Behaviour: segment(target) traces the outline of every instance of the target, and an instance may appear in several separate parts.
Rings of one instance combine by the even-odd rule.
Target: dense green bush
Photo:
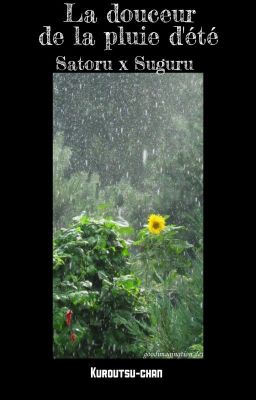
[[[195,249],[181,236],[185,228],[173,225],[165,226],[154,235],[149,226],[140,230],[136,241],[125,240],[124,237],[130,236],[133,232],[132,228],[117,223],[109,219],[96,220],[82,215],[75,218],[73,224],[67,229],[62,229],[55,234],[54,243],[53,287],[54,343],[54,358],[141,358],[145,353],[164,354],[187,352],[192,357],[202,356],[203,350],[203,286],[202,248]]]
[[[128,331],[126,325],[126,320],[144,320],[146,316],[145,302],[142,291],[140,279],[130,272],[130,266],[128,261],[129,253],[125,240],[120,238],[120,234],[126,234],[131,229],[119,225],[110,220],[104,220],[96,221],[83,215],[75,219],[74,224],[68,229],[62,229],[55,237],[54,243],[53,288],[53,302],[54,357],[112,358],[125,357],[134,357],[139,356],[140,350],[133,333]],[[71,324],[67,319],[72,312]]]

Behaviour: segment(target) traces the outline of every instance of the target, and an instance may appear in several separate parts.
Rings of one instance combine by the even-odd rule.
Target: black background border
[[[151,6],[144,1],[134,3],[130,1],[119,1],[120,8],[197,9],[196,26],[208,28],[215,26],[219,36],[219,45],[210,47],[197,46],[177,48],[168,47],[166,40],[160,41],[162,45],[141,50],[137,48],[122,48],[103,54],[103,43],[98,39],[96,47],[90,49],[82,48],[75,49],[69,45],[45,47],[39,46],[38,37],[44,25],[52,25],[53,29],[65,32],[65,24],[61,23],[64,8],[63,1],[41,1],[29,6],[27,15],[28,21],[26,33],[27,41],[30,45],[20,52],[25,68],[24,74],[20,74],[21,92],[24,101],[21,108],[21,118],[26,121],[26,130],[22,137],[22,152],[21,163],[24,180],[20,189],[24,230],[28,229],[29,241],[29,254],[26,260],[26,278],[27,293],[24,305],[30,320],[31,334],[25,348],[26,355],[35,367],[42,361],[53,374],[68,374],[75,377],[79,371],[86,382],[106,383],[114,380],[90,380],[90,367],[95,366],[99,368],[163,368],[163,382],[173,383],[173,379],[185,372],[190,375],[196,372],[204,373],[212,363],[222,358],[222,365],[225,364],[225,355],[221,354],[219,345],[225,334],[226,313],[223,307],[226,278],[221,283],[217,270],[221,266],[219,256],[216,252],[216,243],[215,234],[219,229],[219,225],[224,219],[228,203],[223,195],[219,197],[220,189],[224,193],[230,171],[226,156],[228,148],[227,123],[225,116],[227,96],[229,50],[227,16],[226,11],[216,3],[203,6],[195,2],[176,2],[168,3],[160,0]],[[204,74],[204,241],[205,245],[204,264],[204,308],[205,354],[202,360],[52,360],[52,276],[51,272],[52,254],[52,74],[56,72],[55,59],[57,55],[65,55],[70,59],[81,55],[84,59],[118,59],[127,58],[132,59],[139,54],[149,59],[193,59],[195,71]],[[76,1],[81,10],[93,8],[99,17],[104,15],[111,1],[94,2]],[[147,29],[159,31],[161,38],[167,38],[170,27],[166,25],[149,25]],[[107,30],[101,22],[94,27],[96,38],[104,37],[100,32]],[[27,234],[20,232],[20,243],[25,240],[24,248],[27,249]],[[126,24],[125,29],[139,30],[130,24]],[[137,378],[122,381],[126,382],[142,382]],[[143,382],[158,383],[156,379],[147,379]],[[68,32],[65,36],[70,36],[71,28],[67,26]],[[31,229],[31,225],[36,226],[35,234]],[[22,331],[26,337],[27,328]]]

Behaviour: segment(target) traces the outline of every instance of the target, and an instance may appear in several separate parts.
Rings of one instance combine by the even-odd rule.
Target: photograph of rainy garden
[[[203,73],[54,73],[53,78],[53,358],[111,359],[120,358],[203,358]]]

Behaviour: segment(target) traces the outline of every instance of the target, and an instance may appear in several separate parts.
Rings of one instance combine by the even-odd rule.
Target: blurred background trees
[[[203,181],[203,74],[103,74],[67,74],[54,74],[53,120],[54,124],[54,208],[53,213],[55,229],[70,223],[72,217],[83,210],[93,215],[109,215],[126,219],[130,224],[138,228],[144,225],[149,213],[153,212],[171,216],[170,222],[177,224],[184,224],[190,228],[190,241],[195,242],[202,238]]]

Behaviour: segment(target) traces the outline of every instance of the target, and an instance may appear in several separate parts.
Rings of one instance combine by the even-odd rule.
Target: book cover
[[[35,4],[32,31],[33,50],[32,117],[36,127],[34,160],[37,170],[35,200],[40,206],[40,228],[37,233],[37,262],[41,269],[39,320],[35,322],[38,330],[46,332],[41,344],[42,356],[47,357],[53,368],[74,370],[83,367],[87,381],[131,380],[142,381],[164,381],[170,379],[173,369],[203,367],[213,354],[210,345],[212,284],[214,280],[213,266],[217,258],[213,252],[212,229],[214,222],[212,198],[216,184],[212,173],[213,149],[217,148],[220,132],[216,130],[221,113],[216,95],[222,84],[220,78],[225,36],[219,12],[216,8],[184,3],[159,1],[151,6],[145,2],[77,1],[73,3],[54,1]]]

